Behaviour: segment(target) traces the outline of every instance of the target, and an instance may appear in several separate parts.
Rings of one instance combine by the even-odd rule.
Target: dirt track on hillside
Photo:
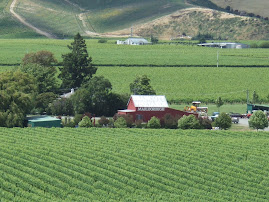
[[[13,0],[13,1],[10,7],[10,11],[15,18],[17,19],[23,24],[28,27],[32,29],[36,32],[42,35],[47,37],[48,38],[56,38],[56,37],[47,32],[41,30],[36,27],[28,22],[15,12],[14,9],[16,6],[17,0]]]

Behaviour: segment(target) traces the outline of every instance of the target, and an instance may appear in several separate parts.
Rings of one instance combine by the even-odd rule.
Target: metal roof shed
[[[30,117],[27,117],[28,122],[28,126],[31,127],[44,127],[48,128],[55,127],[61,127],[61,119],[59,119],[49,116],[34,116]]]

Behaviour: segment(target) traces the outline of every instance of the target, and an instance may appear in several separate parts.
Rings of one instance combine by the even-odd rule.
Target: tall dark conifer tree
[[[92,76],[92,75],[96,73],[97,68],[92,65],[92,59],[88,54],[86,45],[85,41],[79,33],[74,37],[74,42],[70,43],[72,44],[67,46],[71,51],[71,53],[69,53],[62,55],[63,61],[63,66],[64,67],[60,68],[61,72],[59,76],[62,80],[62,87],[65,88],[74,88],[79,87],[84,83],[88,81]]]

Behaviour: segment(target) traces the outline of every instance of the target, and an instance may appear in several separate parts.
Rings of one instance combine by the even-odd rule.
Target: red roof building
[[[143,120],[141,121],[146,122],[148,121],[154,116],[160,119],[162,119],[165,115],[166,114],[170,114],[175,117],[176,116],[182,117],[184,115],[188,115],[186,116],[193,114],[188,112],[178,110],[170,108],[169,107],[166,99],[165,96],[161,95],[132,95],[129,100],[129,101],[127,105],[127,109],[123,110],[118,110],[118,115],[132,115],[134,121],[137,120]],[[196,113],[195,116],[197,116]]]

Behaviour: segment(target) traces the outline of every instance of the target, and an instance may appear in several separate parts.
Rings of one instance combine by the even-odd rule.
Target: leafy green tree
[[[61,72],[59,76],[62,80],[62,86],[65,88],[72,88],[79,87],[84,83],[91,79],[92,75],[96,73],[97,68],[92,65],[92,59],[88,54],[86,45],[85,41],[79,33],[74,37],[74,42],[70,43],[72,44],[67,46],[71,51],[72,52],[62,55],[63,61],[63,66],[64,67],[60,68]]]
[[[218,108],[218,112],[220,112],[220,108],[224,103],[221,98],[222,97],[218,97],[215,102],[215,103]]]
[[[94,114],[97,116],[103,116],[101,115],[109,116],[113,116],[117,110],[117,109],[124,108],[126,104],[127,103],[122,100],[121,100],[120,96],[111,92],[112,90],[112,86],[109,80],[104,78],[103,76],[98,77],[96,76],[86,83],[79,89],[78,89],[75,93],[71,98],[74,108],[76,113],[82,113],[89,112]]]
[[[148,121],[147,126],[147,128],[157,129],[161,128],[160,118],[159,120],[158,118],[154,116]]]
[[[143,76],[138,76],[134,81],[134,82],[130,84],[130,90],[132,94],[137,95],[155,95],[156,93],[153,89],[150,84],[150,79],[145,75],[141,75]]]
[[[232,123],[232,121],[231,117],[227,114],[223,112],[216,118],[214,125],[215,125],[215,126],[225,130],[231,127]]]
[[[90,118],[88,116],[84,116],[80,122],[78,123],[79,127],[87,127],[88,128],[93,126],[93,125]]]
[[[30,112],[34,105],[34,98],[37,92],[37,88],[35,78],[25,73],[18,71],[13,72],[5,72],[0,74],[0,118],[1,122],[0,126],[7,127],[22,127],[26,114]]]
[[[48,111],[49,104],[53,102],[53,101],[59,96],[52,92],[45,92],[47,93],[42,93],[36,96],[36,108],[38,109],[39,113],[45,112]]]
[[[263,129],[267,127],[268,127],[268,120],[266,116],[263,112],[259,110],[259,111],[254,112],[252,116],[250,117],[249,122],[249,127],[256,129],[258,132],[258,129]]]
[[[47,67],[53,66],[53,64],[57,63],[57,61],[52,53],[48,51],[43,50],[35,53],[31,53],[25,54],[24,58],[22,60],[22,64],[23,66],[29,64],[38,64],[42,66]]]
[[[127,128],[127,124],[125,119],[123,118],[125,117],[119,117],[114,123],[114,127],[117,128]]]
[[[57,69],[54,65],[57,61],[54,57],[52,53],[48,51],[38,51],[40,52],[26,54],[23,59],[22,62],[21,67],[21,71],[30,74],[34,76],[37,82],[38,87],[38,91],[39,93],[50,92],[55,92],[60,86],[59,79],[58,81],[57,74]]]
[[[194,115],[191,115],[187,116],[185,115],[179,119],[178,122],[178,128],[183,129],[199,129],[200,127],[199,121],[197,119]]]
[[[48,114],[59,115],[74,115],[74,108],[72,102],[72,100],[67,98],[61,98],[63,99],[55,100],[49,104],[48,111],[47,109]]]

